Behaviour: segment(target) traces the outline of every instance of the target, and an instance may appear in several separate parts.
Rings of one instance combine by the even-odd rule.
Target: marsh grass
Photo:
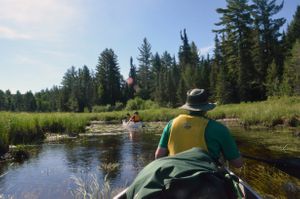
[[[262,125],[268,127],[273,127],[277,125],[298,126],[300,125],[300,97],[284,97],[280,98],[272,98],[266,101],[261,102],[257,102],[236,104],[232,104],[219,106],[215,109],[207,114],[211,117],[216,119],[231,118],[239,118],[242,124],[246,126],[257,125]]]
[[[71,134],[76,134],[85,132],[85,127],[93,120],[110,121],[121,122],[121,120],[125,118],[127,113],[133,114],[133,111],[122,110],[124,111],[118,111],[98,113],[22,113],[0,112],[0,155],[7,150],[9,144],[25,144],[40,141],[44,139],[46,133]],[[266,101],[261,102],[221,105],[208,113],[208,116],[214,119],[234,118],[238,118],[242,126],[246,126],[261,125],[269,128],[277,125],[296,126],[300,126],[300,97],[282,97],[280,98],[272,98]],[[154,121],[168,121],[173,118],[182,113],[186,113],[186,111],[180,109],[160,108],[155,109],[140,110],[139,113],[143,121],[147,122]]]
[[[101,183],[99,183],[96,175],[94,174],[88,174],[88,175],[84,177],[80,177],[72,176],[71,178],[74,182],[76,186],[76,189],[70,191],[75,199],[108,199],[112,198],[116,195],[122,190],[126,188],[124,187],[126,186],[112,189],[110,183],[108,179],[108,174],[104,177],[104,181]]]

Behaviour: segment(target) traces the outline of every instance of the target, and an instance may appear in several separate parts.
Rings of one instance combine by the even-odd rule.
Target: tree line
[[[198,48],[194,42],[190,42],[185,29],[180,32],[181,45],[179,47],[178,56],[172,55],[166,51],[160,55],[159,53],[152,53],[152,47],[148,40],[144,38],[140,47],[136,65],[132,57],[130,59],[130,71],[126,79],[121,75],[117,56],[112,49],[105,49],[99,56],[95,70],[91,70],[86,66],[77,69],[73,66],[64,74],[61,85],[35,93],[29,92],[22,95],[19,91],[15,94],[11,94],[9,90],[0,92],[0,110],[19,111],[73,111],[77,112],[92,111],[94,106],[103,106],[107,105],[114,106],[124,104],[129,100],[138,97],[145,100],[152,100],[161,106],[175,107],[185,102],[186,90],[197,87],[208,90],[211,100],[224,104],[264,100],[271,96],[300,95],[300,6],[298,6],[292,20],[288,25],[287,31],[281,29],[287,19],[274,17],[283,7],[285,3],[274,0],[226,0],[228,6],[216,10],[220,17],[218,22],[216,22],[214,51],[212,56],[200,56]]]

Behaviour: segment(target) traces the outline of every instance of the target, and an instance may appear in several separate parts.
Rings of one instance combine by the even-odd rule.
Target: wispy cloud
[[[203,47],[199,49],[199,53],[200,55],[204,55],[211,54],[214,48],[214,45],[210,45],[210,46]]]
[[[35,39],[43,38],[49,39],[64,31],[66,29],[78,22],[80,18],[80,12],[78,3],[75,3],[79,1],[63,0],[65,1],[57,0],[1,0],[0,13],[0,23],[5,24],[6,30],[10,30],[10,35],[21,35],[21,37],[15,37],[21,39],[26,39],[30,38]],[[18,33],[21,32],[22,34]]]
[[[28,35],[21,33],[18,32],[14,30],[7,27],[1,27],[0,25],[0,38],[13,39],[30,39],[32,38]]]

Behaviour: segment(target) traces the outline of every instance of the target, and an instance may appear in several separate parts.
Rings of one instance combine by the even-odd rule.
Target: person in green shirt
[[[172,120],[165,126],[158,146],[155,153],[155,159],[166,156],[171,156],[194,147],[200,147],[205,151],[216,161],[218,161],[222,154],[225,159],[228,160],[231,165],[237,168],[242,167],[243,163],[238,148],[227,127],[220,123],[205,116],[206,112],[215,108],[215,104],[209,103],[208,100],[208,95],[205,90],[196,88],[197,89],[192,89],[187,92],[187,96],[186,103],[179,108],[189,110],[189,114],[182,114]]]

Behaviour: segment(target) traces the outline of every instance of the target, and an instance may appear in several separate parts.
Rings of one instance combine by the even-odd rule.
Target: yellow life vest
[[[208,119],[201,117],[194,116],[182,114],[177,117],[173,120],[168,143],[168,147],[169,155],[174,155],[183,151],[190,149],[194,147],[199,147],[206,151],[208,151],[205,139],[205,129],[208,123]]]

